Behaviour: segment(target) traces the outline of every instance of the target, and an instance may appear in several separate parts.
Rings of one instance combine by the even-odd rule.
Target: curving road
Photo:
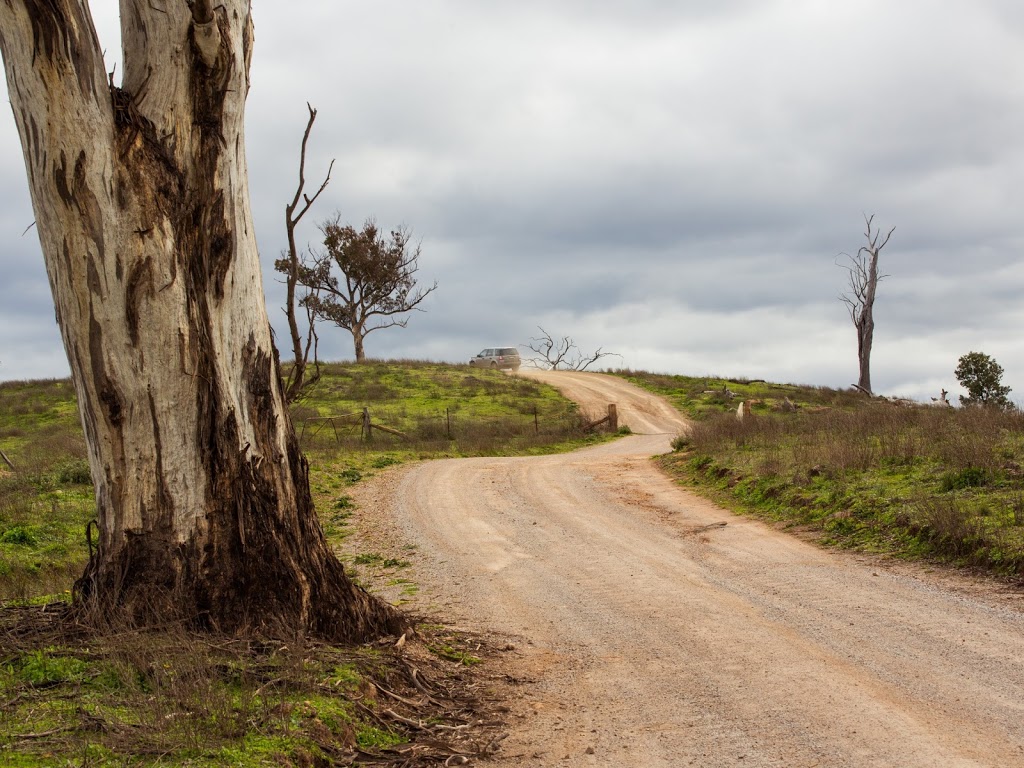
[[[649,455],[665,451],[686,422],[664,402],[614,377],[593,374],[535,373],[591,408],[614,402],[635,436],[571,454],[528,458],[490,458],[426,462],[399,474],[382,510],[404,539],[416,545],[423,603],[475,629],[507,635],[515,645],[517,672],[532,681],[514,707],[513,732],[495,765],[664,766],[1024,766],[1024,624],[1016,592],[928,574],[918,569],[823,550],[759,523],[732,515],[674,485],[651,464]]]

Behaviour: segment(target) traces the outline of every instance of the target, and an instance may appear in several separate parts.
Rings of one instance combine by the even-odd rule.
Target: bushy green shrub
[[[55,477],[58,483],[63,485],[74,484],[81,484],[92,485],[92,479],[89,465],[87,460],[82,459],[68,461],[58,466],[55,472]]]
[[[4,531],[0,538],[0,542],[9,544],[29,546],[33,546],[37,544],[37,539],[30,528],[22,526],[15,526]]]
[[[943,475],[940,482],[941,491],[946,492],[969,488],[982,487],[988,484],[990,480],[989,474],[986,470],[975,467],[968,467],[958,471],[948,472]]]

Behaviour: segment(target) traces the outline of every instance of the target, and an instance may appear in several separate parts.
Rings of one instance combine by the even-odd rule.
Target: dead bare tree
[[[544,368],[552,370],[569,370],[582,371],[598,360],[610,356],[622,357],[618,353],[608,352],[599,347],[596,351],[588,355],[582,352],[571,337],[564,336],[557,340],[542,327],[537,326],[541,333],[540,337],[531,337],[530,343],[521,345],[540,356],[528,362],[535,367]]]
[[[301,144],[298,185],[293,200],[285,207],[287,242],[288,248],[275,263],[275,269],[285,275],[286,291],[285,313],[287,317],[293,352],[293,363],[286,382],[285,395],[288,402],[293,402],[305,386],[314,382],[319,378],[318,339],[315,328],[315,316],[305,296],[296,300],[296,291],[299,281],[300,258],[296,244],[295,233],[296,227],[329,183],[334,162],[332,158],[325,177],[318,190],[310,197],[304,194],[306,154],[309,137],[318,112],[307,102],[309,114]],[[297,304],[304,307],[306,311],[307,330],[304,340],[299,330],[297,315]],[[306,372],[311,351],[313,355],[314,374],[307,379]]]
[[[839,298],[847,305],[851,319],[856,329],[858,344],[859,378],[855,387],[868,395],[872,394],[870,375],[870,360],[874,331],[873,308],[876,296],[878,282],[886,276],[878,273],[878,261],[881,250],[885,247],[896,227],[892,227],[882,240],[879,229],[873,226],[874,215],[865,216],[867,244],[858,249],[856,256],[841,254],[848,261],[839,265],[848,271],[849,291],[841,294]]]
[[[401,226],[384,237],[373,219],[366,220],[361,230],[341,223],[339,214],[320,225],[324,236],[325,251],[310,251],[298,268],[298,282],[310,290],[301,302],[315,318],[327,320],[352,333],[356,362],[365,360],[364,339],[370,332],[391,327],[406,327],[409,320],[408,313],[418,309],[422,301],[438,287],[437,281],[425,288],[417,285],[416,276],[420,247],[411,247],[411,234]]]

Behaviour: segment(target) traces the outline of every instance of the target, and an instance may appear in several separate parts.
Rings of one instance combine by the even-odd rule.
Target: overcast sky
[[[840,294],[847,279],[836,258],[863,245],[864,213],[894,235],[882,254],[872,375],[876,391],[922,398],[958,388],[953,372],[960,354],[982,350],[999,360],[1017,402],[1024,402],[1024,8],[1020,0],[642,0],[320,1],[281,4],[255,1],[256,45],[247,115],[250,180],[270,318],[283,339],[282,290],[271,267],[285,243],[283,207],[293,194],[307,100],[319,110],[306,168],[317,181],[334,157],[332,181],[299,232],[303,243],[317,244],[316,222],[336,212],[354,225],[373,215],[384,228],[404,223],[422,242],[420,278],[440,284],[406,328],[379,331],[366,338],[368,356],[464,361],[484,347],[527,343],[540,326],[557,335],[571,335],[585,352],[599,347],[621,353],[622,367],[847,387],[857,379],[856,337]],[[34,229],[23,161],[12,114],[0,113],[0,380],[68,374]],[[109,70],[118,59],[117,2],[92,0]],[[323,329],[321,352],[326,359],[352,359],[351,338],[339,329]]]

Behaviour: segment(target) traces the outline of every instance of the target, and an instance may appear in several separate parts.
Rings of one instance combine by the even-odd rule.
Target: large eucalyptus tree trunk
[[[307,465],[299,450],[285,405],[266,312],[249,200],[242,120],[253,40],[249,0],[120,0],[124,56],[122,87],[109,86],[87,0],[0,0],[0,41],[12,106],[22,142],[39,236],[84,425],[97,500],[100,544],[78,586],[81,604],[122,611],[137,621],[185,619],[228,631],[252,627],[309,631],[326,638],[354,640],[399,628],[397,614],[351,584],[326,542],[310,501]]]

